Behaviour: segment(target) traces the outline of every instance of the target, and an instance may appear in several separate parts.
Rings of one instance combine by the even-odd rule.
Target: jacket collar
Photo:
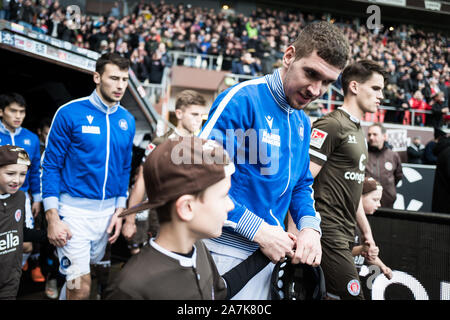
[[[21,132],[22,128],[23,127],[20,127],[16,129],[15,129],[14,133],[11,133],[5,126],[1,120],[0,122],[0,132],[4,133],[5,134],[11,135],[12,134],[14,136],[18,135]]]
[[[114,105],[112,107],[108,107],[108,105],[106,105],[97,93],[96,89],[94,89],[94,90],[90,96],[89,95],[89,100],[96,108],[105,113],[109,113],[109,114],[113,113],[117,110],[120,105],[120,102],[118,102]]]
[[[360,124],[360,119],[359,119],[351,114],[349,111],[342,107],[338,107],[338,109],[344,112],[348,117],[351,121],[357,124]]]
[[[162,247],[155,242],[153,238],[149,241],[152,247],[163,254],[172,258],[178,261],[181,266],[186,267],[191,267],[196,268],[197,252],[195,245],[194,246],[194,251],[192,255],[192,257],[187,257],[177,254]]]
[[[266,75],[265,78],[269,88],[278,105],[285,111],[291,114],[295,111],[289,104],[286,98],[283,85],[281,78],[280,72],[280,68],[279,68],[274,71],[274,73]]]

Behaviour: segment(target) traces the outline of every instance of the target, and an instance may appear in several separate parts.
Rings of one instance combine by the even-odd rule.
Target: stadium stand
[[[253,77],[268,73],[280,64],[284,48],[292,42],[297,30],[311,21],[322,19],[333,21],[341,27],[350,40],[352,51],[351,59],[370,58],[384,65],[389,72],[388,85],[386,89],[384,105],[375,118],[366,119],[413,125],[431,125],[426,120],[426,114],[432,114],[431,107],[432,99],[439,91],[444,93],[444,106],[448,104],[449,69],[450,49],[447,35],[439,31],[431,32],[412,25],[401,24],[395,27],[371,30],[357,20],[324,13],[320,15],[296,10],[258,8],[248,15],[228,9],[216,10],[206,7],[151,1],[130,2],[130,10],[117,2],[106,2],[102,8],[104,15],[75,15],[58,1],[30,1],[19,2],[12,0],[9,8],[3,8],[1,16],[31,29],[97,52],[115,51],[131,59],[133,72],[144,85],[153,103],[157,103],[169,89],[166,77],[170,76],[166,69],[178,66],[200,68],[231,73],[225,80],[228,85]],[[318,105],[310,106],[314,114],[331,111],[335,106],[331,101],[340,100],[340,91],[336,89],[328,93]],[[93,10],[96,1],[88,1],[86,11]],[[405,106],[399,99],[399,92],[404,92]],[[419,101],[412,100],[419,90],[422,96]]]

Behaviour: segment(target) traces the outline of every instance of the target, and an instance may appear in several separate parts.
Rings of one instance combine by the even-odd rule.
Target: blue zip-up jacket
[[[27,129],[22,127],[17,128],[13,134],[4,126],[3,122],[0,122],[0,145],[15,145],[24,148],[27,152],[31,161],[31,165],[27,173],[24,183],[20,189],[26,193],[30,190],[33,197],[33,201],[38,202],[42,201],[40,191],[40,142],[38,136],[34,133]]]
[[[57,111],[53,119],[47,139],[46,148],[42,158],[42,195],[45,211],[54,208],[58,209],[59,202],[73,206],[93,210],[98,210],[112,206],[125,208],[130,174],[133,140],[135,132],[135,119],[129,112],[118,103],[110,108],[102,102],[95,89],[90,96],[72,101],[60,107]]]
[[[315,211],[312,190],[313,178],[309,169],[309,151],[311,124],[307,115],[302,111],[291,108],[286,100],[278,69],[273,74],[240,83],[226,90],[218,96],[211,107],[207,121],[201,131],[200,137],[214,139],[222,143],[233,159],[236,169],[231,178],[232,184],[229,194],[235,205],[235,209],[229,212],[227,221],[221,237],[212,240],[218,243],[249,251],[255,251],[259,246],[252,241],[263,220],[268,224],[284,226],[284,222],[288,209],[299,230],[309,227],[320,232],[320,215]]]

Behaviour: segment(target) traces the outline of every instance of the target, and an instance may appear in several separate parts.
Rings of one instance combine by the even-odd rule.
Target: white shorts
[[[31,205],[31,201],[28,192],[26,192],[25,195],[26,195],[25,210],[25,226],[30,229],[34,229],[34,218],[32,212]]]
[[[66,281],[70,281],[90,273],[90,264],[95,264],[101,261],[104,255],[109,236],[106,231],[109,225],[111,218],[115,211],[114,207],[102,210],[102,212],[92,212],[89,210],[77,208],[62,204],[59,205],[59,214],[62,221],[67,224],[71,232],[72,237],[64,247],[57,247],[58,258],[60,263],[59,271],[66,276]]]
[[[271,300],[270,288],[272,272],[275,265],[273,263],[269,263],[268,265],[252,278],[250,280],[231,300]],[[205,244],[208,248],[215,262],[217,268],[220,275],[222,275],[243,261],[247,257],[252,254],[249,252],[228,246],[225,246],[209,240],[203,240]]]

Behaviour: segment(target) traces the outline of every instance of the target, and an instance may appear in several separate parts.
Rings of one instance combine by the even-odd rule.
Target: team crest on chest
[[[14,216],[17,223],[18,222],[19,222],[21,218],[22,214],[21,210],[19,209],[17,210],[16,211]]]
[[[126,120],[125,119],[121,119],[120,121],[119,119],[119,126],[122,130],[126,131],[128,128],[128,124]]]

